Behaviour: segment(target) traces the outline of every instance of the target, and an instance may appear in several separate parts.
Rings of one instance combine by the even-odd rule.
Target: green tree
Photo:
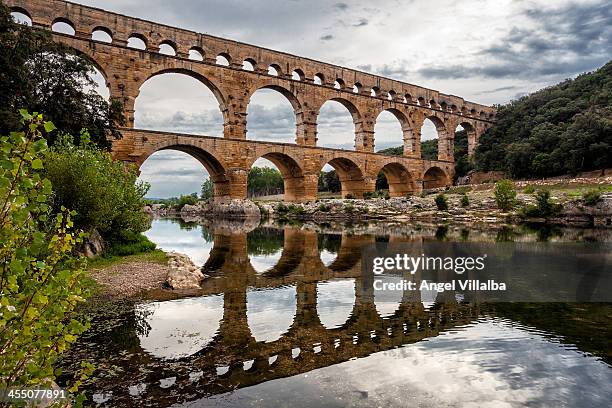
[[[111,147],[107,137],[121,137],[116,128],[124,123],[123,109],[121,103],[115,100],[109,103],[94,90],[94,83],[91,78],[94,66],[91,62],[68,47],[52,41],[51,35],[43,30],[36,30],[14,22],[7,7],[0,3],[0,134],[4,134],[19,128],[20,117],[17,113],[18,109],[24,108],[30,111],[45,112],[45,118],[53,122],[58,129],[76,136],[77,142],[82,128],[88,129],[92,141],[97,145],[107,149]],[[52,145],[58,135],[54,132],[43,135]]]
[[[597,71],[583,74],[572,80],[567,80],[557,85],[549,87],[499,107],[496,122],[480,138],[475,154],[476,168],[483,171],[500,170],[515,178],[546,177],[612,167],[612,60]]]
[[[284,189],[284,183],[282,175],[277,169],[266,167],[252,167],[249,172],[247,182],[247,192],[249,197],[270,195],[282,193]]]
[[[58,214],[53,213],[48,201],[52,188],[51,182],[44,178],[43,163],[44,153],[47,148],[42,129],[49,133],[55,127],[49,122],[44,122],[40,114],[31,115],[22,110],[21,115],[25,131],[12,133],[0,138],[0,360],[0,388],[33,386],[48,387],[55,377],[53,362],[76,340],[76,336],[88,328],[88,323],[71,317],[77,306],[86,300],[88,293],[84,286],[85,274],[82,261],[72,257],[72,252],[82,241],[84,235],[72,228],[71,212],[62,207]],[[72,392],[81,383],[77,380],[73,385]],[[91,366],[85,363],[86,371],[91,371]]]
[[[321,170],[318,182],[318,191],[335,192],[341,192],[341,184],[336,171],[335,170],[331,170],[326,172]]]
[[[148,184],[137,181],[137,168],[132,164],[126,164],[113,160],[110,153],[100,149],[90,142],[87,132],[82,132],[78,146],[74,144],[71,136],[63,136],[45,153],[44,160],[46,164],[44,173],[54,186],[53,208],[57,210],[62,207],[71,208],[77,212],[74,220],[77,227],[87,232],[97,229],[105,240],[118,243],[134,240],[135,236],[146,230],[149,224],[147,216],[142,209],[145,204],[144,197],[149,188]]]
[[[203,182],[201,190],[201,196],[200,194],[201,199],[206,200],[213,198],[214,194],[214,184],[210,178],[208,178]]]
[[[503,179],[505,180],[501,180],[495,184],[494,194],[497,205],[501,210],[506,211],[510,210],[515,206],[517,192],[512,181],[507,179]]]

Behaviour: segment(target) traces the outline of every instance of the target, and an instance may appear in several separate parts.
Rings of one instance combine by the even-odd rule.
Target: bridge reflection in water
[[[150,294],[157,301],[138,303],[131,311],[126,323],[109,336],[102,336],[89,344],[96,344],[87,352],[105,354],[98,359],[117,369],[109,370],[96,380],[93,391],[100,402],[106,399],[113,406],[164,406],[205,398],[276,379],[288,377],[414,343],[482,321],[484,309],[467,299],[457,303],[454,292],[436,296],[416,291],[397,292],[396,298],[377,299],[373,287],[373,277],[362,274],[361,262],[362,248],[379,240],[394,242],[408,241],[416,245],[435,238],[435,228],[429,235],[391,234],[382,237],[377,234],[352,234],[339,230],[324,234],[305,227],[257,228],[253,226],[223,224],[201,227],[205,251],[210,253],[201,266],[210,279],[203,281],[202,289],[183,297],[169,290]],[[399,280],[403,276],[390,276],[390,280]]]

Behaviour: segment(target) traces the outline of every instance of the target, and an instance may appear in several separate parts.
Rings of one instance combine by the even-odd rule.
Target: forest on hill
[[[483,171],[503,171],[513,178],[542,178],[568,174],[574,175],[580,172],[612,167],[612,60],[598,70],[586,73],[497,107],[498,111],[496,123],[481,136],[472,163],[467,159],[467,139],[464,131],[457,131],[455,142],[456,178],[462,176],[473,168]],[[426,159],[435,159],[437,155],[437,139],[424,141],[421,145],[422,157]],[[401,155],[403,150],[401,146],[379,151],[384,154]]]
[[[482,135],[475,153],[475,167],[481,171],[499,170],[504,171],[513,178],[538,178],[569,174],[574,175],[579,172],[612,167],[612,60],[599,69],[541,90],[504,105],[498,106],[497,122]]]

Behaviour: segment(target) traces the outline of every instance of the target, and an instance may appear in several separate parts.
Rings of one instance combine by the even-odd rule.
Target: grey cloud
[[[612,53],[612,8],[606,0],[594,3],[580,4],[574,3],[559,8],[531,9],[524,12],[525,17],[536,24],[536,28],[531,29],[513,27],[500,42],[476,52],[474,56],[484,61],[479,65],[432,66],[421,69],[417,72],[424,76],[439,78],[465,78],[477,76],[495,78],[517,78],[534,79],[544,77],[566,77],[601,66],[609,60]]]
[[[366,26],[370,23],[369,22],[367,19],[363,18],[361,18],[357,23],[353,24],[353,27],[361,27]]]
[[[334,4],[334,8],[335,8],[339,10],[344,11],[348,10],[349,6],[349,5],[343,2],[339,2],[339,3]]]
[[[334,36],[330,34],[327,34],[322,36],[321,35],[320,40],[327,41],[331,40],[335,37]]]

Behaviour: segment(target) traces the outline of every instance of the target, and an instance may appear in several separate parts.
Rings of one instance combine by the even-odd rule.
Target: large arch
[[[394,148],[399,150],[400,155],[404,155],[406,148],[406,141],[409,137],[410,125],[407,117],[400,110],[393,108],[383,110],[379,113],[376,119],[374,129],[374,142],[378,152],[385,149]]]
[[[365,178],[363,173],[359,166],[353,161],[344,157],[337,157],[322,165],[322,169],[327,165],[331,166],[336,171],[341,187],[341,198],[363,198],[364,192],[367,191],[367,187],[365,183]]]
[[[227,116],[227,111],[224,96],[216,85],[203,76],[185,69],[164,69],[152,73],[140,83],[138,94],[134,102],[134,124],[136,128],[140,128],[190,134],[222,137]]]
[[[261,154],[253,159],[247,164],[247,168],[251,168],[257,159],[262,158],[268,160],[274,164],[281,173],[283,178],[284,190],[284,201],[301,201],[305,196],[306,192],[305,179],[303,171],[297,159],[286,153],[272,151]]]
[[[213,183],[213,195],[215,199],[230,196],[230,178],[226,170],[226,166],[209,152],[198,146],[183,144],[177,144],[172,141],[168,141],[153,146],[144,153],[135,161],[139,168],[150,156],[159,151],[172,150],[180,151],[188,154],[193,157],[201,163],[209,174],[210,179]]]
[[[356,135],[361,126],[361,114],[353,103],[343,98],[332,98],[325,101],[320,107],[317,114],[317,146],[336,148],[347,150],[355,150],[355,145]],[[348,111],[349,116],[347,121],[341,120],[342,124],[337,121],[339,114],[344,114]],[[348,125],[349,123],[353,126]]]
[[[421,140],[419,140],[421,155],[422,159],[435,160],[447,160],[449,153],[452,158],[452,152],[447,151],[449,147],[448,144],[448,133],[443,120],[436,116],[426,116],[421,127],[420,136],[421,134]],[[424,149],[423,142],[426,141],[434,140],[435,138],[436,142],[431,142],[431,149]],[[428,132],[428,125],[431,130]],[[433,124],[433,130],[431,127]]]
[[[380,170],[385,176],[387,180],[389,191],[389,197],[405,197],[408,195],[412,195],[418,191],[415,178],[405,166],[397,162],[391,162],[384,165]]]
[[[450,179],[446,172],[437,166],[433,166],[428,169],[424,174],[423,179],[423,189],[431,189],[443,187],[450,185],[451,183]]]
[[[281,86],[273,84],[267,84],[257,88],[249,95],[247,109],[247,121],[246,125],[247,139],[254,140],[261,140],[274,142],[297,143],[297,137],[298,129],[304,121],[301,115],[301,104],[297,98],[292,92]],[[287,108],[286,103],[287,101],[291,108],[291,114]],[[281,95],[285,98],[278,98],[277,94]],[[263,117],[263,120],[255,120]],[[287,122],[294,122],[294,124]]]

